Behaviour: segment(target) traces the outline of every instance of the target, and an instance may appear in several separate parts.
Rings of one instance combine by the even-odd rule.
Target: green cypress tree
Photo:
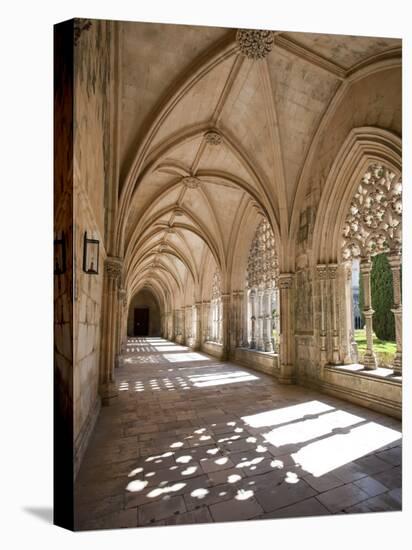
[[[376,335],[379,339],[387,341],[395,341],[395,327],[394,316],[390,309],[393,307],[393,291],[392,274],[386,254],[381,254],[373,257],[371,277],[371,285],[372,307],[374,309],[373,324],[373,328]]]

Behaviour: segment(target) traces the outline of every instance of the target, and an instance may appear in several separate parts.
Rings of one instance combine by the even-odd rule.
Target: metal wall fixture
[[[84,235],[83,260],[83,271],[88,274],[98,274],[99,270],[99,240],[87,237],[87,232],[85,232]]]

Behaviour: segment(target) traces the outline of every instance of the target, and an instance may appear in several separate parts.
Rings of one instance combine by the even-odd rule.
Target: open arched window
[[[367,369],[375,369],[378,364],[374,348],[373,316],[374,318],[372,287],[373,281],[371,277],[374,258],[386,254],[392,275],[393,295],[393,306],[386,315],[394,314],[395,328],[396,350],[393,361],[393,368],[395,373],[400,374],[402,361],[402,323],[401,280],[400,271],[401,267],[402,231],[402,184],[400,175],[396,174],[383,164],[373,163],[368,168],[361,180],[352,199],[343,227],[342,256],[343,261],[352,262],[354,266],[358,263],[360,273],[363,298],[363,307],[362,311],[365,324],[366,348],[361,361]],[[384,288],[377,288],[376,292],[385,292]],[[352,323],[352,331],[356,328]]]
[[[278,351],[278,322],[279,318],[278,311],[278,261],[275,246],[275,237],[268,221],[265,217],[257,227],[249,252],[246,277],[247,295],[247,324],[248,344],[249,348],[272,353]]]

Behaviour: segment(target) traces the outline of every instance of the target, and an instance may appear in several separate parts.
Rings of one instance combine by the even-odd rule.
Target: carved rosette
[[[264,30],[255,30],[239,29],[237,32],[237,40],[242,54],[250,59],[256,60],[263,59],[269,54],[272,49],[274,41],[273,31]]]
[[[185,176],[187,177],[183,177],[181,181],[186,187],[191,189],[195,189],[199,187],[200,181],[199,179],[193,176]]]
[[[120,280],[122,272],[122,261],[120,258],[110,257],[106,257],[104,264],[104,271],[107,278],[116,280]]]
[[[360,257],[367,257],[386,252],[401,251],[402,239],[401,235],[402,227],[402,183],[400,178],[386,167],[380,164],[371,164],[360,182],[350,205],[349,211],[346,217],[343,229],[342,256],[344,260]]]
[[[214,146],[220,145],[222,142],[222,138],[219,132],[215,130],[207,131],[204,135],[205,140],[207,144]]]

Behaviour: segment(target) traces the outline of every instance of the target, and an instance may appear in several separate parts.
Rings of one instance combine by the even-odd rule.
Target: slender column
[[[394,301],[393,308],[390,310],[394,313],[395,321],[396,347],[396,352],[393,366],[394,374],[398,375],[402,375],[402,308],[401,285],[401,276],[400,272],[401,266],[401,257],[400,252],[395,251],[388,256],[389,263],[391,268],[393,280],[393,289]]]
[[[317,267],[318,289],[319,301],[319,329],[320,351],[320,363],[321,369],[327,362],[327,355],[326,338],[327,334],[326,329],[326,287],[327,269],[326,265],[322,264],[318,264]]]
[[[276,312],[274,316],[274,320],[275,336],[273,339],[273,344],[274,352],[278,354],[279,354],[280,327],[280,313],[279,315],[280,308],[280,304],[279,289],[277,286],[274,290],[275,302],[275,308]]]
[[[264,351],[265,348],[264,341],[264,291],[260,289],[258,291],[258,336],[257,349],[260,351]]]
[[[250,338],[250,342],[249,347],[252,349],[256,349],[256,292],[255,288],[252,288],[249,293],[250,307],[250,311],[251,315],[250,317],[251,325]]]
[[[360,270],[363,282],[364,296],[364,311],[363,311],[365,319],[366,331],[367,349],[364,358],[364,363],[365,369],[371,370],[376,369],[376,358],[373,349],[373,324],[372,320],[374,311],[371,305],[371,283],[370,279],[372,267],[372,264],[369,258],[362,258],[360,265]]]
[[[337,264],[328,264],[328,274],[330,286],[331,314],[331,325],[332,361],[333,364],[340,364],[339,351],[339,342],[338,319],[338,296],[336,283],[336,279],[338,267]]]
[[[122,354],[122,350],[124,339],[123,331],[124,325],[125,307],[124,303],[126,299],[126,290],[123,288],[118,288],[118,320],[117,322],[118,326],[117,349],[117,353],[119,356],[116,366],[119,366],[120,362],[120,355]]]
[[[192,327],[193,335],[192,333],[193,341],[193,345],[194,349],[199,349],[201,341],[201,328],[202,324],[201,315],[201,302],[196,302],[192,308]]]
[[[218,343],[219,343],[223,345],[224,343],[224,329],[223,325],[224,321],[223,319],[224,315],[223,306],[223,299],[221,298],[218,302]]]
[[[354,337],[354,323],[353,302],[352,279],[352,260],[344,263],[343,283],[342,294],[343,298],[342,301],[344,305],[342,308],[343,342],[343,361],[345,364],[358,363],[358,357],[357,346]]]
[[[106,257],[104,264],[104,281],[103,304],[103,316],[101,360],[100,379],[99,389],[103,405],[109,405],[118,394],[117,390],[114,383],[114,374],[115,360],[117,341],[117,333],[118,285],[122,270],[122,259],[113,257]]]
[[[266,328],[265,332],[265,336],[264,345],[265,352],[269,352],[273,353],[274,349],[273,350],[272,337],[272,311],[271,307],[272,297],[272,289],[266,289],[264,294],[265,308],[265,316],[264,323]]]
[[[239,291],[238,296],[238,322],[237,329],[236,346],[238,347],[242,347],[243,345],[244,318],[244,291]]]
[[[221,299],[221,343],[223,347],[222,354],[222,358],[226,360],[229,356],[230,348],[229,320],[230,312],[229,310],[230,306],[230,294],[222,294]]]
[[[294,274],[290,273],[281,273],[279,276],[280,302],[280,373],[278,379],[280,383],[290,384],[294,382],[294,368],[293,363],[294,345],[293,322],[293,282]]]

